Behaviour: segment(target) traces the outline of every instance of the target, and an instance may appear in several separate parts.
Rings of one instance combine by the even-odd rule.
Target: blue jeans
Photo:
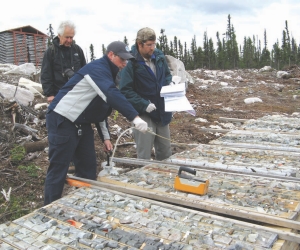
[[[73,160],[75,167],[75,175],[82,178],[96,180],[96,157],[94,143],[94,132],[90,124],[81,124],[82,135],[78,136],[78,128],[75,124],[64,117],[53,111],[48,111],[46,118],[46,124],[48,132],[49,154],[49,158],[50,164],[47,171],[44,194],[44,206],[60,198],[61,198],[62,193],[69,166],[70,161]]]

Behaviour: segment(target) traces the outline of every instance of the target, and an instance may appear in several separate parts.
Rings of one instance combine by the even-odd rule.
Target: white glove
[[[148,124],[143,120],[139,117],[136,117],[133,121],[133,122],[135,126],[135,128],[144,133],[145,132],[146,132],[148,128]]]
[[[156,110],[156,108],[155,104],[151,103],[150,103],[146,109],[146,112],[150,113],[151,112],[154,110]]]
[[[171,85],[175,85],[180,83],[181,81],[181,77],[177,76],[173,76],[172,79],[171,83],[169,84]]]

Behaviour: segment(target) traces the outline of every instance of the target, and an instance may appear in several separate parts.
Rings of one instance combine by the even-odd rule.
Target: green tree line
[[[216,33],[216,48],[212,38],[208,38],[206,31],[204,33],[202,46],[198,46],[195,35],[193,38],[189,48],[185,41],[183,44],[175,35],[173,40],[169,42],[164,29],[160,29],[160,34],[157,41],[157,48],[163,51],[164,54],[173,56],[183,62],[187,70],[191,70],[199,68],[215,69],[219,69],[223,70],[227,69],[246,68],[261,68],[265,66],[270,66],[279,70],[291,65],[300,64],[300,44],[297,45],[296,41],[290,34],[287,21],[285,21],[285,27],[282,33],[282,37],[281,42],[277,41],[272,47],[272,51],[269,51],[267,41],[267,31],[264,29],[264,38],[263,43],[254,36],[252,37],[244,37],[242,45],[238,45],[236,38],[236,33],[229,14],[228,16],[226,32],[220,36],[219,32]],[[124,36],[124,41],[127,45],[129,40]],[[106,51],[104,45],[102,45],[102,52]]]

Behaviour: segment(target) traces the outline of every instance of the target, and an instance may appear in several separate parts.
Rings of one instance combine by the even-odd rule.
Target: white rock
[[[228,86],[228,83],[226,82],[220,82],[220,85],[224,86]]]
[[[236,125],[235,127],[233,123],[221,123],[222,126],[226,128],[233,129],[237,128],[236,127]]]
[[[285,71],[278,71],[276,75],[278,79],[279,78],[282,78],[283,76],[289,74]]]
[[[206,122],[204,123],[208,122],[206,119],[200,118],[195,119],[196,122]]]
[[[231,79],[233,77],[225,75],[224,78],[225,79]]]
[[[258,71],[261,72],[272,71],[272,67],[270,66],[265,66]]]
[[[222,110],[227,111],[233,111],[233,109],[229,107],[223,107]]]
[[[209,127],[213,129],[222,129],[222,127],[221,127],[217,125],[218,126],[214,125],[210,125]]]
[[[42,107],[48,107],[48,103],[39,103],[35,105],[34,108],[36,110],[40,109]]]
[[[244,103],[249,104],[257,102],[261,102],[263,101],[259,98],[255,97],[251,98],[248,98],[244,99]]]

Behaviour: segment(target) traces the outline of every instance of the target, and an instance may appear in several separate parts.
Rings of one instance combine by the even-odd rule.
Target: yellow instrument
[[[177,190],[200,195],[204,195],[207,194],[209,183],[209,181],[196,178],[190,175],[184,174],[182,174],[182,171],[184,171],[194,175],[196,175],[196,171],[197,170],[186,167],[181,166],[179,169],[177,176],[175,177],[174,188],[175,189]]]

